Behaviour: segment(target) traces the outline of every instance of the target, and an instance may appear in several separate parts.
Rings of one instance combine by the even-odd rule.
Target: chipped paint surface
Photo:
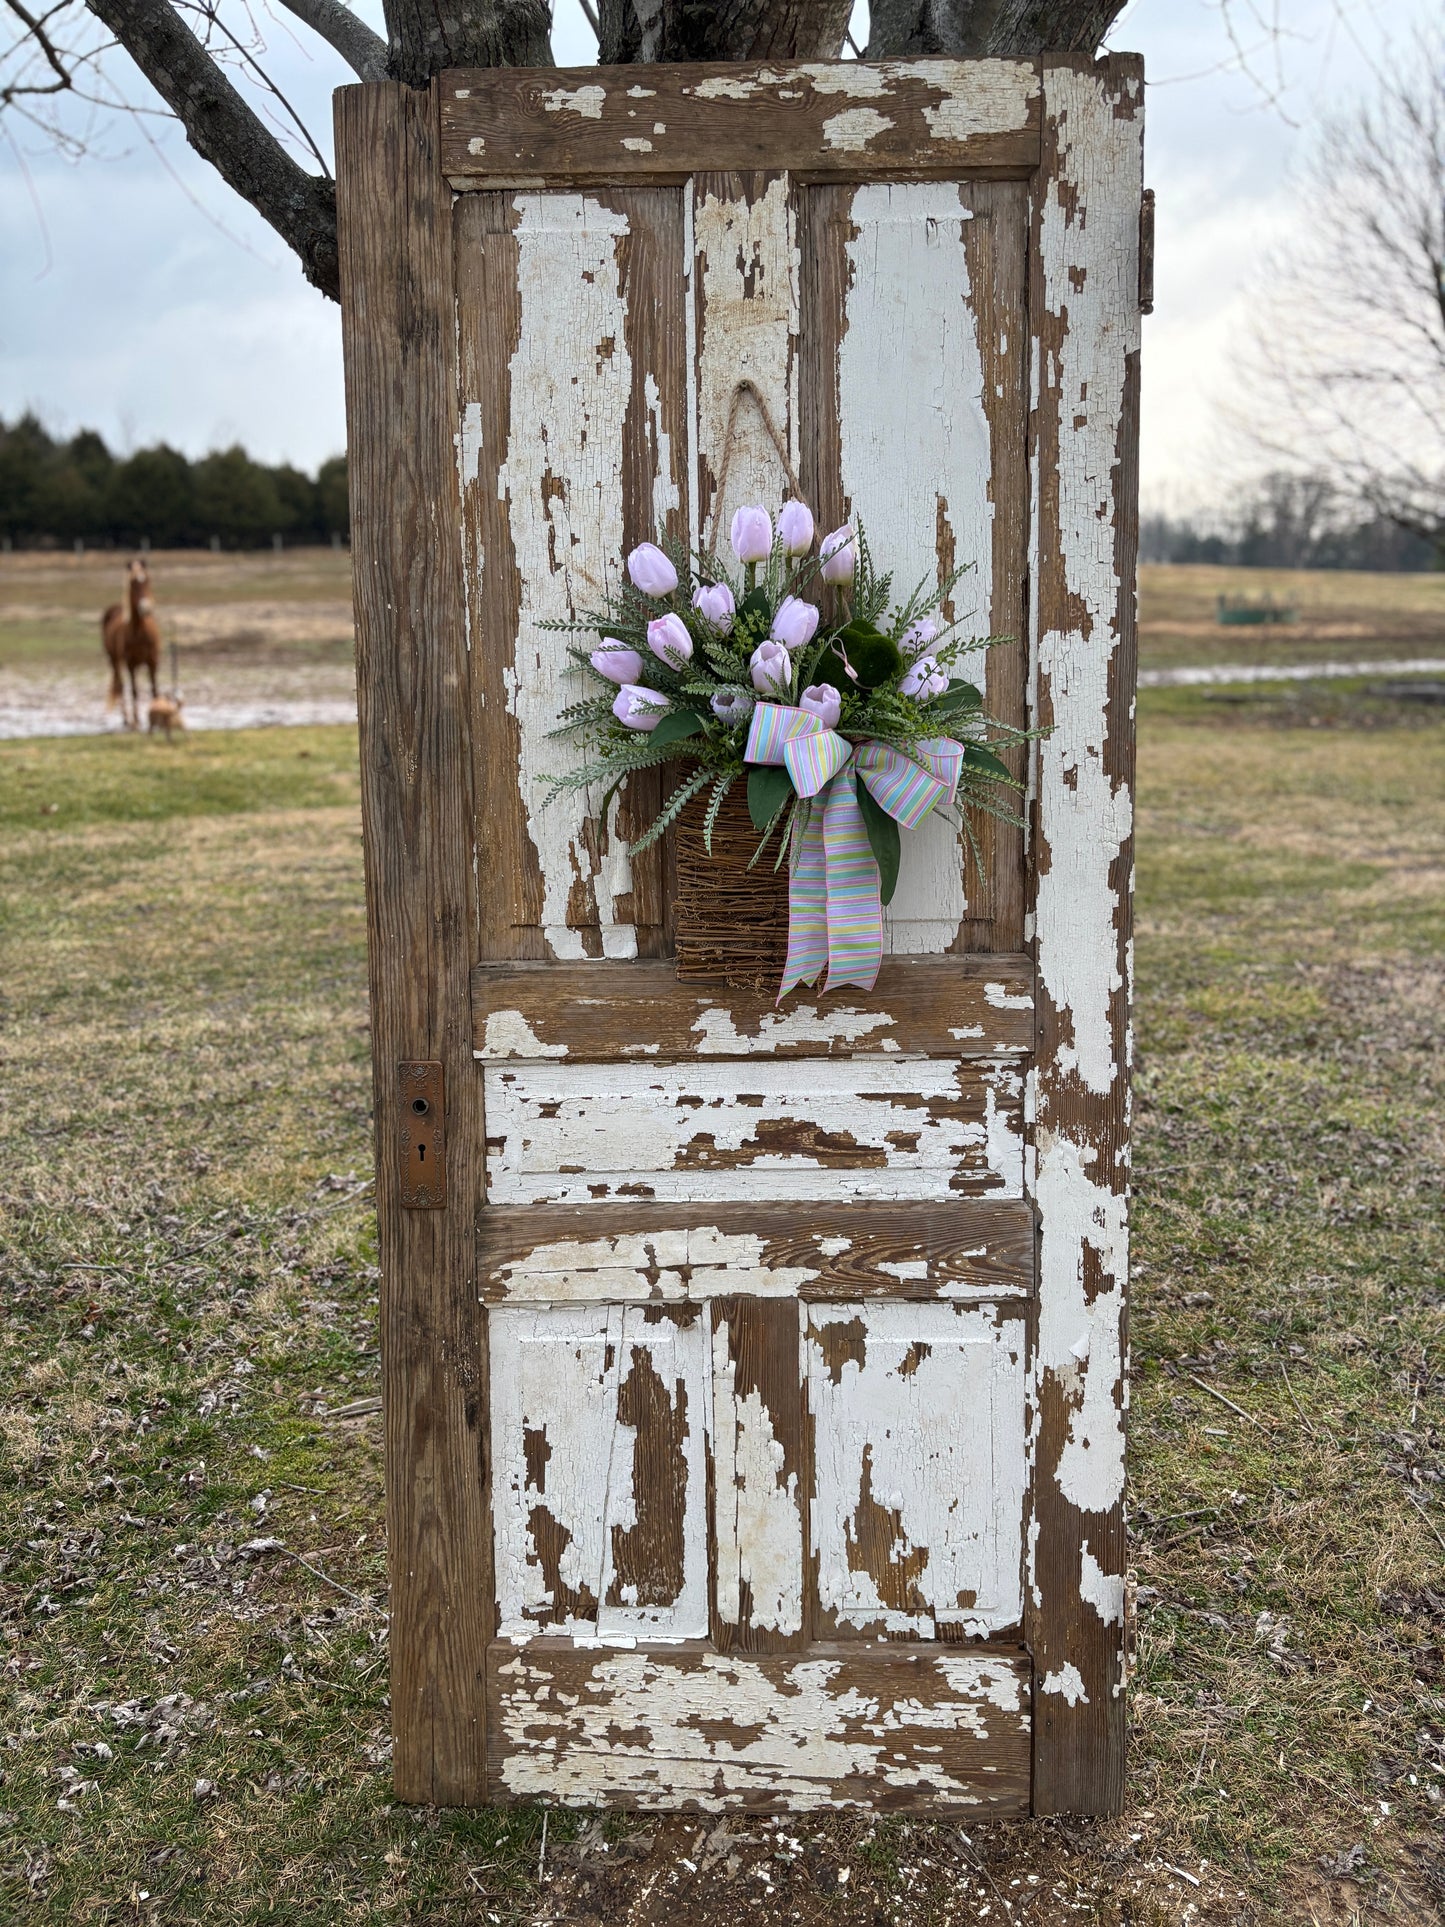
[[[713,1376],[715,1520],[717,1559],[716,1602],[718,1617],[725,1625],[741,1624],[745,1594],[750,1625],[784,1636],[799,1632],[803,1624],[803,1535],[798,1474],[786,1466],[786,1454],[757,1385],[740,1390],[738,1365],[730,1350],[728,1322],[719,1316],[713,1333]]]
[[[786,472],[754,395],[738,392],[739,382],[750,382],[762,399],[795,473],[799,467],[796,346],[799,327],[799,265],[794,212],[786,176],[775,176],[755,201],[695,192],[692,207],[697,347],[697,455],[700,477],[699,499],[709,503],[700,535],[705,549],[725,545],[734,510],[747,503],[778,504],[787,492]],[[716,494],[726,463],[725,495]]]
[[[1063,1697],[1070,1706],[1088,1703],[1088,1697],[1081,1674],[1073,1663],[1068,1662],[1055,1672],[1048,1673],[1043,1680],[1040,1689],[1043,1693]]]
[[[507,508],[520,586],[520,625],[508,687],[508,706],[517,719],[520,742],[518,785],[542,883],[541,923],[551,955],[579,960],[587,953],[580,925],[598,925],[605,956],[635,956],[637,937],[618,900],[630,902],[632,883],[625,842],[616,832],[615,805],[604,837],[594,821],[601,794],[570,795],[543,811],[545,775],[557,773],[557,747],[548,737],[561,710],[585,693],[563,636],[540,628],[543,619],[570,619],[577,607],[595,604],[620,565],[617,536],[622,512],[622,447],[632,381],[617,246],[629,229],[626,218],[581,193],[520,194],[515,199],[521,327],[510,367],[510,430],[496,487]],[[601,96],[600,87],[577,92]]]
[[[893,121],[873,107],[857,107],[839,112],[824,122],[823,131],[826,143],[833,150],[843,152],[858,152],[866,149],[870,141],[893,126]]]
[[[1106,1625],[1124,1626],[1125,1582],[1123,1575],[1106,1574],[1093,1556],[1086,1540],[1082,1549],[1080,1593],[1083,1600],[1093,1608]]]
[[[853,194],[847,254],[849,277],[838,369],[843,484],[853,514],[863,521],[875,557],[886,558],[897,588],[906,595],[920,579],[936,583],[943,568],[971,561],[976,571],[962,582],[954,597],[961,615],[975,609],[978,633],[987,635],[992,579],[991,439],[964,230],[972,216],[956,183],[866,184]],[[938,813],[903,837],[899,883],[885,915],[886,948],[895,953],[944,952],[955,940],[966,912],[963,851],[959,829]],[[907,473],[919,478],[934,500],[899,485],[899,449],[907,449]]]
[[[710,1394],[707,1337],[702,1316],[663,1315],[615,1306],[503,1308],[491,1318],[493,1503],[498,1605],[502,1636],[521,1641],[544,1629],[678,1639],[706,1632],[708,1614],[704,1460]]]
[[[985,1308],[870,1301],[810,1308],[807,1345],[808,1400],[814,1428],[813,1552],[817,1561],[819,1607],[841,1626],[930,1638],[947,1629],[978,1637],[1019,1622],[1022,1610],[1021,1535],[1025,1482],[1023,1325]]]
[[[617,1198],[696,1202],[757,1199],[941,1199],[971,1195],[1017,1197],[1022,1194],[1021,1076],[1009,1063],[872,1058],[750,1063],[742,1074],[732,1065],[542,1064],[484,1069],[488,1146],[488,1195],[494,1203],[585,1203]]]
[[[640,1233],[623,1233],[541,1244],[502,1269],[508,1297],[550,1301],[664,1301],[743,1292],[762,1297],[791,1297],[818,1278],[821,1267],[769,1265],[766,1240],[755,1234],[730,1233],[705,1225]]]
[[[606,89],[599,84],[589,84],[573,89],[544,90],[541,96],[546,113],[573,113],[585,119],[600,120],[606,97]]]
[[[892,1012],[866,1012],[833,1003],[824,1008],[800,1003],[784,1013],[765,1011],[754,1029],[739,1030],[732,1011],[720,1004],[704,1010],[692,1027],[698,1038],[696,1049],[700,1056],[755,1056],[814,1042],[854,1044],[897,1022]]]
[[[940,1651],[903,1669],[897,1661],[819,1657],[770,1660],[706,1652],[677,1657],[645,1652],[586,1655],[585,1675],[575,1658],[523,1651],[502,1658],[496,1669],[502,1783],[513,1796],[588,1805],[604,1794],[644,1806],[720,1806],[760,1796],[792,1809],[872,1804],[892,1790],[985,1809],[990,1803],[988,1772],[979,1768],[994,1753],[1017,1760],[1029,1716],[1019,1666],[996,1658]]]
[[[567,1054],[566,1046],[546,1043],[537,1036],[524,1012],[512,1009],[490,1011],[487,1016],[483,1049],[478,1055],[499,1058],[518,1056],[536,1059],[563,1057]]]

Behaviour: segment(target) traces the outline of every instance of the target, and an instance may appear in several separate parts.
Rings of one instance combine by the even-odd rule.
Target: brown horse
[[[149,672],[152,699],[158,694],[157,675],[160,656],[160,633],[154,610],[147,570],[142,559],[132,559],[127,576],[128,603],[111,605],[102,618],[102,642],[111,665],[111,685],[106,708],[113,708],[119,701],[126,728],[139,728],[140,718],[136,671],[144,666]],[[130,674],[130,708],[126,707],[122,679],[123,669]]]

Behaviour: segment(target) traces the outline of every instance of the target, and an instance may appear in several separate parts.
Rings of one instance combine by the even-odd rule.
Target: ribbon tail
[[[827,959],[827,891],[823,812],[814,806],[802,831],[799,850],[790,874],[788,949],[778,1003],[796,986],[815,983]]]
[[[825,991],[847,983],[869,991],[875,983],[883,958],[883,929],[879,874],[857,801],[854,769],[844,769],[830,784],[822,811],[822,837],[825,859],[828,976]]]

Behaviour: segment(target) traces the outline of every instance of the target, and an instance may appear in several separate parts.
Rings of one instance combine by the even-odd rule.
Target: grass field
[[[415,1812],[392,1804],[387,1776],[386,1664],[363,927],[354,738],[339,728],[205,736],[177,746],[119,738],[0,745],[0,1621],[0,1921],[264,1923],[764,1922],[895,1923],[1429,1922],[1445,1917],[1445,1516],[1442,1451],[1441,1001],[1445,985],[1445,727],[1344,687],[1290,709],[1171,691],[1141,703],[1138,1138],[1131,1497],[1139,1625],[1128,1814],[1117,1824],[956,1828],[848,1818],[789,1825],[551,1819],[540,1886],[541,1816]]]

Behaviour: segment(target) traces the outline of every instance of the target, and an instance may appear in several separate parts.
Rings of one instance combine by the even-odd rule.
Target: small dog
[[[148,713],[150,733],[163,731],[169,741],[174,731],[184,732],[185,724],[182,716],[183,702],[179,697],[156,697],[150,704]]]

